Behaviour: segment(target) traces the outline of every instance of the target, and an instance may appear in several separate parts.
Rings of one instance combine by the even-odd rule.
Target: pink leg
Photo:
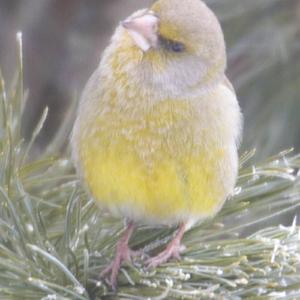
[[[182,223],[179,228],[174,239],[170,242],[166,248],[166,249],[156,256],[152,258],[151,258],[146,262],[148,266],[148,268],[154,268],[161,264],[165,263],[166,262],[171,258],[173,258],[180,259],[181,241],[183,236],[186,229],[186,224]]]
[[[116,253],[115,257],[112,263],[106,268],[101,272],[100,277],[104,278],[105,276],[106,278],[109,273],[111,274],[110,279],[110,286],[111,284],[113,290],[117,289],[116,288],[117,278],[122,262],[125,261],[131,262],[131,258],[133,257],[135,253],[128,247],[128,243],[134,229],[134,224],[130,223],[120,239],[117,244]]]

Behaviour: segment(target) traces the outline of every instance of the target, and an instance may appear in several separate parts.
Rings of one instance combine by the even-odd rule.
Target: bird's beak
[[[145,52],[152,48],[157,47],[158,41],[158,30],[159,20],[157,16],[152,13],[148,11],[148,12],[140,16],[132,17],[122,22],[122,26],[126,29],[133,39],[137,46],[141,48]]]

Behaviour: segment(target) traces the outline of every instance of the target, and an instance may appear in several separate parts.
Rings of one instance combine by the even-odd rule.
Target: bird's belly
[[[150,223],[170,224],[193,219],[197,220],[215,214],[233,188],[235,179],[233,173],[236,173],[235,167],[232,163],[231,151],[215,146],[214,148],[210,147],[208,151],[200,148],[192,151],[176,151],[169,147],[160,145],[157,149],[143,155],[141,148],[143,145],[137,146],[134,142],[121,139],[114,140],[109,143],[96,143],[86,139],[80,150],[80,160],[82,164],[82,172],[89,189],[98,203],[114,214],[123,216],[137,221],[141,220]],[[141,143],[148,149],[147,140],[140,137]],[[234,180],[223,179],[231,175]],[[183,143],[182,148],[188,147],[187,143]]]

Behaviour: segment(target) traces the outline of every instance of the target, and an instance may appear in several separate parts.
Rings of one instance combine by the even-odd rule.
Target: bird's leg
[[[134,225],[131,223],[129,223],[126,230],[125,231],[120,239],[117,244],[115,257],[111,264],[101,272],[100,277],[102,278],[107,277],[108,274],[111,274],[110,279],[110,284],[114,291],[116,288],[117,278],[122,262],[125,261],[131,262],[131,258],[137,254],[129,248],[128,243],[134,229]]]
[[[182,223],[179,228],[175,236],[171,242],[167,245],[166,249],[156,256],[151,258],[147,260],[147,267],[150,268],[154,268],[161,264],[165,263],[166,262],[171,258],[173,258],[180,259],[181,245],[181,241],[186,229],[186,224]]]

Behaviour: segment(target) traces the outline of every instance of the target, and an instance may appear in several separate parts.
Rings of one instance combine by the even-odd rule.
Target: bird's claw
[[[179,229],[174,238],[168,245],[165,250],[156,256],[147,260],[146,262],[148,270],[150,268],[154,268],[168,261],[169,259],[174,258],[178,260],[182,259],[181,258],[179,254],[185,250],[185,248],[181,243],[182,237],[185,231],[186,226],[184,223],[180,225]]]
[[[167,248],[156,256],[151,258],[146,261],[147,269],[154,268],[166,262],[170,259],[173,258],[177,260],[179,260],[181,259],[181,255],[180,254],[182,251],[182,246],[176,243],[170,243]]]

